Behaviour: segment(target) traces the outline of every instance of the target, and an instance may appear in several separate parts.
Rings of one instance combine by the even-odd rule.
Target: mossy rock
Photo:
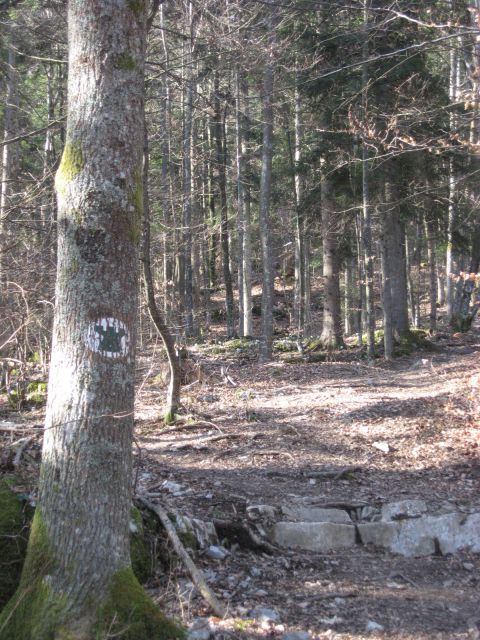
[[[421,329],[410,329],[409,331],[401,335],[397,341],[394,351],[396,356],[408,355],[418,349],[434,350],[434,346],[428,338],[428,335],[426,331]]]
[[[47,383],[40,381],[33,381],[28,384],[26,391],[26,400],[32,402],[36,404],[43,404],[46,402],[47,394]]]
[[[26,505],[11,489],[14,478],[0,480],[0,611],[13,595],[19,583],[27,546],[29,522],[32,514]]]

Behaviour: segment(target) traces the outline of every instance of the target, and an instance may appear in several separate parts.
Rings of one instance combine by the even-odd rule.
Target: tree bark
[[[274,6],[269,6],[266,21],[268,43],[267,58],[264,69],[262,93],[263,93],[263,138],[259,212],[260,234],[261,241],[263,274],[262,283],[262,333],[260,347],[260,357],[263,363],[272,359],[273,334],[274,275],[272,232],[270,218],[270,207],[273,143],[273,84],[274,80],[273,59],[273,48],[275,40],[275,29],[273,17]]]
[[[324,302],[322,334],[320,338],[324,348],[335,349],[343,344],[343,338],[341,320],[340,276],[339,271],[338,226],[335,212],[333,206],[332,188],[328,177],[323,176],[321,186],[321,206],[322,228],[323,258]]]
[[[229,234],[228,223],[228,209],[226,185],[226,152],[225,125],[221,110],[219,92],[219,77],[218,70],[215,74],[214,91],[215,129],[216,160],[220,202],[220,238],[222,250],[222,260],[225,291],[226,324],[227,332],[227,338],[233,338],[235,334],[234,317],[233,287],[230,266]]]
[[[409,331],[407,278],[406,267],[405,242],[405,225],[400,216],[398,194],[394,164],[391,160],[387,163],[385,181],[385,197],[386,209],[385,214],[388,220],[388,227],[389,231],[387,236],[388,246],[388,257],[389,263],[393,329],[395,339],[398,339]]]
[[[87,640],[123,633],[128,626],[130,638],[176,638],[179,630],[163,618],[132,575],[129,550],[135,350],[137,303],[137,248],[141,233],[142,200],[143,76],[146,21],[144,4],[123,0],[69,0],[69,89],[66,145],[56,177],[59,235],[56,300],[52,358],[38,502],[19,590],[0,616],[0,635],[3,640],[47,640],[56,639]]]

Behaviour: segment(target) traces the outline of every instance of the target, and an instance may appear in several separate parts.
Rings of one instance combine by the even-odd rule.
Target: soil
[[[188,383],[183,389],[183,419],[172,427],[163,427],[162,416],[164,366],[159,363],[160,347],[140,354],[135,447],[136,491],[186,515],[205,520],[247,521],[251,505],[268,505],[278,508],[296,503],[350,507],[365,504],[377,506],[404,498],[423,499],[432,511],[450,505],[466,513],[480,511],[480,421],[476,399],[480,388],[480,328],[463,335],[445,332],[434,339],[431,348],[398,358],[390,365],[379,359],[374,365],[361,359],[358,349],[352,347],[326,356],[325,362],[307,362],[296,353],[277,353],[273,362],[263,365],[257,363],[255,342],[232,349],[221,345],[194,347]],[[194,557],[216,595],[229,606],[227,619],[214,619],[180,563],[153,579],[147,587],[162,607],[189,625],[196,618],[208,618],[215,638],[280,638],[288,631],[309,631],[312,638],[360,639],[375,637],[399,640],[480,638],[479,586],[480,556],[468,553],[407,559],[380,549],[361,546],[324,554],[287,549],[257,550],[225,539],[229,553],[224,560],[213,560],[203,552]],[[10,413],[3,406],[1,419],[35,426],[25,433],[32,438],[24,464],[33,469],[41,437],[41,411]],[[264,623],[254,620],[253,609],[260,607],[276,611],[279,620]],[[175,496],[161,484],[167,479],[182,486]],[[11,441],[24,435],[1,433],[5,453]]]

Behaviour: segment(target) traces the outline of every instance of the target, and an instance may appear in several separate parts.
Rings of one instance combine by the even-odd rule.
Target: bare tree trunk
[[[123,0],[69,0],[69,75],[67,140],[55,181],[58,198],[59,243],[53,348],[38,503],[30,534],[29,547],[18,592],[0,615],[1,640],[49,640],[60,637],[75,640],[122,635],[127,627],[145,630],[144,638],[177,638],[180,631],[160,614],[134,577],[130,562],[129,541],[137,304],[138,254],[142,215],[143,77],[146,22],[144,5]]]
[[[405,226],[400,217],[398,193],[395,181],[396,177],[393,161],[391,160],[387,163],[385,181],[385,194],[386,214],[388,221],[388,252],[392,312],[394,337],[398,339],[409,331],[407,278],[406,267],[405,242]]]
[[[236,120],[237,142],[237,169],[238,191],[238,271],[239,293],[239,336],[251,336],[253,332],[252,320],[251,277],[251,240],[250,217],[250,204],[247,169],[247,155],[248,151],[246,139],[247,119],[247,110],[248,106],[246,98],[246,83],[238,66],[236,72]]]
[[[273,336],[274,273],[272,234],[270,218],[270,204],[273,146],[273,82],[274,78],[273,63],[273,48],[275,40],[275,30],[273,16],[274,7],[270,5],[266,20],[267,24],[268,46],[263,78],[263,136],[262,163],[259,210],[260,236],[261,240],[263,273],[262,284],[262,332],[260,348],[260,359],[265,362],[272,358]]]
[[[4,144],[1,150],[2,155],[1,162],[0,207],[0,301],[6,291],[6,283],[8,279],[6,261],[6,257],[9,251],[9,246],[11,239],[11,232],[8,220],[10,213],[11,200],[10,202],[11,186],[13,178],[13,161],[14,143]],[[13,43],[9,41],[7,47],[8,59],[7,63],[6,96],[3,123],[3,141],[5,142],[14,136],[16,125],[16,107],[18,76],[16,68],[16,57]]]
[[[323,258],[324,299],[323,326],[320,340],[324,347],[330,349],[335,349],[343,344],[341,317],[340,287],[339,276],[338,222],[334,211],[331,184],[327,176],[322,176],[321,193],[322,198],[321,207],[322,224]]]
[[[302,208],[302,181],[299,166],[301,161],[302,143],[301,106],[301,102],[300,93],[298,85],[298,74],[296,74],[295,99],[295,118],[294,173],[295,213],[295,266],[294,301],[295,319],[298,331],[300,337],[305,328],[306,283],[305,268],[305,220]]]
[[[380,249],[382,276],[382,291],[383,313],[384,345],[384,358],[388,361],[392,360],[393,356],[394,343],[393,338],[393,316],[392,297],[390,277],[390,271],[391,267],[389,259],[388,249],[389,245],[388,239],[389,229],[389,217],[384,206],[380,210]]]
[[[231,338],[235,336],[233,290],[230,263],[229,235],[228,220],[228,208],[226,186],[226,148],[225,125],[221,112],[219,93],[219,79],[218,72],[216,70],[214,84],[215,139],[216,147],[216,160],[220,201],[220,214],[221,218],[220,231],[220,236],[222,251],[222,260],[225,291],[225,299],[227,338]]]
[[[372,241],[371,207],[369,193],[369,155],[366,140],[362,137],[362,209],[361,213],[362,235],[362,248],[364,255],[365,281],[365,303],[367,346],[367,358],[372,361],[375,357],[375,320],[374,297],[374,259]],[[369,0],[364,0],[364,7],[363,14],[365,34],[362,49],[362,55],[364,62],[362,66],[362,107],[364,126],[367,127],[368,107],[368,66],[366,61],[369,55],[368,34]]]
[[[428,194],[425,210],[425,218],[424,222],[428,261],[429,273],[429,301],[430,305],[429,318],[429,326],[430,332],[434,333],[437,328],[437,281],[436,258],[436,222],[432,215],[431,199]],[[427,191],[429,186],[427,182]]]
[[[193,310],[193,280],[192,257],[192,202],[193,198],[192,189],[192,138],[193,116],[193,58],[192,54],[193,46],[193,3],[188,2],[187,7],[189,36],[188,41],[184,43],[186,53],[185,58],[184,119],[183,142],[183,218],[182,223],[183,227],[182,242],[183,284],[184,304],[185,336],[192,337],[195,333]]]
[[[148,133],[145,126],[144,143],[143,188],[144,197],[143,202],[143,220],[141,258],[143,265],[143,272],[148,309],[152,320],[165,348],[169,364],[170,376],[164,420],[166,424],[171,424],[174,420],[180,404],[181,374],[180,363],[176,352],[174,340],[158,308],[156,301],[154,284],[151,267],[150,216],[149,187],[148,183],[149,167],[149,154]]]

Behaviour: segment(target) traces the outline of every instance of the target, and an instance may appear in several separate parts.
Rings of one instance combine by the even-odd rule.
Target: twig
[[[358,597],[358,593],[353,591],[349,592],[331,592],[320,594],[308,594],[308,600],[324,600],[338,598],[353,598]],[[299,595],[298,597],[304,598],[304,595]]]
[[[226,613],[226,609],[223,604],[219,601],[207,584],[203,574],[196,566],[183,545],[178,536],[174,526],[170,520],[166,511],[160,505],[151,503],[139,494],[137,497],[138,501],[155,514],[163,525],[168,536],[173,545],[175,551],[185,565],[189,572],[193,582],[205,600],[210,606],[215,615],[221,618],[225,617]]]
[[[258,450],[256,451],[251,453],[252,456],[260,455],[261,456],[285,456],[291,459],[292,460],[294,460],[294,458],[289,452],[277,450]]]
[[[192,429],[200,427],[212,427],[218,430],[221,435],[223,432],[215,423],[201,420],[196,422],[192,423],[179,424],[170,428],[160,430],[159,435],[166,435],[171,433],[175,433],[182,430]]]
[[[36,427],[36,425],[26,426],[25,424],[21,425],[15,425],[15,423],[6,423],[8,424],[0,425],[0,431],[3,432],[8,432],[13,433],[17,432],[30,431]]]

